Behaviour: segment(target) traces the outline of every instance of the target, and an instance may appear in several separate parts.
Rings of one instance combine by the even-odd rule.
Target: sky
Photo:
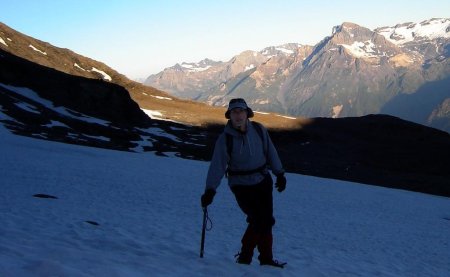
[[[219,188],[213,202],[208,209],[212,229],[206,232],[204,257],[200,258],[202,215],[200,200],[209,163],[203,161],[183,160],[170,153],[165,158],[151,153],[133,153],[59,143],[14,135],[0,123],[0,171],[2,192],[0,196],[0,276],[124,276],[306,276],[310,277],[333,276],[450,276],[450,246],[448,238],[450,231],[450,202],[448,198],[413,192],[296,174],[286,174],[288,182],[286,190],[281,193],[274,191],[274,215],[277,221],[274,227],[274,258],[288,263],[284,269],[260,266],[257,260],[250,265],[236,265],[234,258],[240,247],[240,238],[246,227],[245,217],[239,209],[231,192],[224,181]],[[9,119],[0,108],[0,120]],[[37,194],[52,196],[57,198],[36,198]]]
[[[133,1],[117,0],[40,0],[0,0],[0,21],[18,31],[62,48],[68,48],[80,54],[105,63],[116,70],[132,79],[145,78],[177,63],[186,62],[197,62],[207,58],[219,61],[226,61],[245,50],[259,51],[266,47],[279,45],[290,42],[313,45],[332,33],[332,27],[346,22],[352,22],[370,29],[407,22],[419,22],[433,18],[450,18],[450,0],[390,0],[368,1],[346,0],[335,1],[331,0],[284,0],[280,1],[258,0],[153,0],[137,0]]]

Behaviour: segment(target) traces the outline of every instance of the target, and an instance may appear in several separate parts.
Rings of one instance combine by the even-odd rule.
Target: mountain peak
[[[272,57],[280,54],[287,55],[291,55],[297,52],[299,47],[303,46],[302,45],[297,43],[287,43],[282,45],[276,46],[272,46],[264,48],[260,53],[266,56]]]
[[[372,41],[373,36],[374,32],[369,29],[353,23],[349,22],[344,22],[343,24],[333,27],[332,33],[331,40],[334,44],[341,45],[351,45],[355,43],[365,42]]]
[[[352,28],[361,27],[360,25],[350,22],[344,22],[340,25],[344,28],[344,27],[347,28]]]
[[[355,28],[360,28],[362,27],[354,23],[349,22],[345,22],[340,25],[334,26],[332,30],[332,35],[334,35],[341,32],[346,31],[350,31]]]

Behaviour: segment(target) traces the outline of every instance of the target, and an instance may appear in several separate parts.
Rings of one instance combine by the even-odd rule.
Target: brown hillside
[[[98,70],[104,72],[111,78],[111,82],[122,86],[127,90],[134,101],[136,101],[141,108],[160,112],[164,119],[171,120],[186,124],[198,126],[219,123],[225,123],[224,113],[226,109],[218,107],[212,107],[205,104],[192,101],[182,100],[172,96],[167,93],[131,80],[103,63],[78,54],[68,49],[60,48],[18,32],[0,22],[0,36],[6,44],[0,43],[0,48],[5,51],[33,62],[68,74],[95,79],[101,79],[108,81]],[[297,126],[304,120],[300,119],[292,119],[271,114],[257,114],[254,119],[266,124],[269,128],[290,128]]]

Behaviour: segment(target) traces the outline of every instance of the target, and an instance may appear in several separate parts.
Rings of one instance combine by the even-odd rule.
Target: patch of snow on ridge
[[[293,52],[295,51],[291,50],[285,48],[277,47],[275,49],[281,52],[289,55],[295,53]]]
[[[415,23],[393,26],[395,27],[384,27],[377,30],[378,33],[382,35],[388,40],[393,43],[399,45],[414,41],[415,38],[423,37],[429,39],[435,39],[441,37],[446,38],[450,38],[450,33],[446,30],[450,28],[450,19],[432,19],[419,23]]]
[[[105,72],[98,69],[94,67],[92,67],[91,71],[96,72],[102,75],[104,80],[112,81],[112,78],[106,73]]]
[[[374,50],[375,46],[372,41],[369,40],[365,42],[361,42],[357,41],[350,45],[346,44],[338,44],[341,45],[349,51],[353,55],[358,58],[365,58],[363,57],[369,58],[376,57],[376,55],[373,55],[376,53],[375,48]]]
[[[7,43],[0,37],[0,43],[1,43],[8,47]]]
[[[159,96],[149,95],[152,97],[162,100],[172,100],[174,99],[167,97]]]
[[[201,65],[190,63],[182,63],[181,66],[186,69],[190,72],[201,72],[206,70],[212,67],[210,65],[203,67],[199,66]]]
[[[159,111],[156,110],[142,109],[141,110],[148,115],[151,119],[155,120],[168,121],[168,122],[181,123],[176,121],[165,117],[164,114]]]
[[[35,51],[40,53],[44,55],[47,55],[47,53],[43,51],[42,51],[30,44],[29,47]]]
[[[244,68],[244,71],[247,71],[252,69],[256,67],[254,66],[256,65],[252,64],[247,66]]]
[[[270,103],[269,99],[258,99],[254,101],[255,104],[264,105],[266,105]]]
[[[160,112],[159,111],[146,109],[142,109],[143,112],[144,110],[144,114],[145,113],[153,119],[161,119],[163,118],[163,114]]]
[[[76,63],[74,63],[74,67],[76,67],[84,71],[87,71],[85,69],[80,66]]]
[[[295,117],[287,116],[283,115],[275,115],[281,117],[288,119],[298,119]]]

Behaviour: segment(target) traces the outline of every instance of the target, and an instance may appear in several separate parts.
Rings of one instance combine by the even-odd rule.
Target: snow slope
[[[256,262],[249,266],[235,264],[233,255],[239,250],[241,234],[245,228],[245,220],[226,185],[222,184],[209,211],[213,223],[212,230],[206,233],[205,258],[199,258],[202,212],[199,199],[203,189],[208,163],[156,156],[151,153],[129,153],[50,142],[12,135],[0,124],[0,173],[1,177],[0,212],[0,276],[450,276],[450,202],[448,198],[287,173],[288,189],[282,193],[274,192],[276,224],[274,230],[275,240],[274,257],[289,263],[284,270],[260,265]],[[55,196],[59,199],[36,198],[32,196],[39,193]],[[98,223],[94,226],[86,221]]]

